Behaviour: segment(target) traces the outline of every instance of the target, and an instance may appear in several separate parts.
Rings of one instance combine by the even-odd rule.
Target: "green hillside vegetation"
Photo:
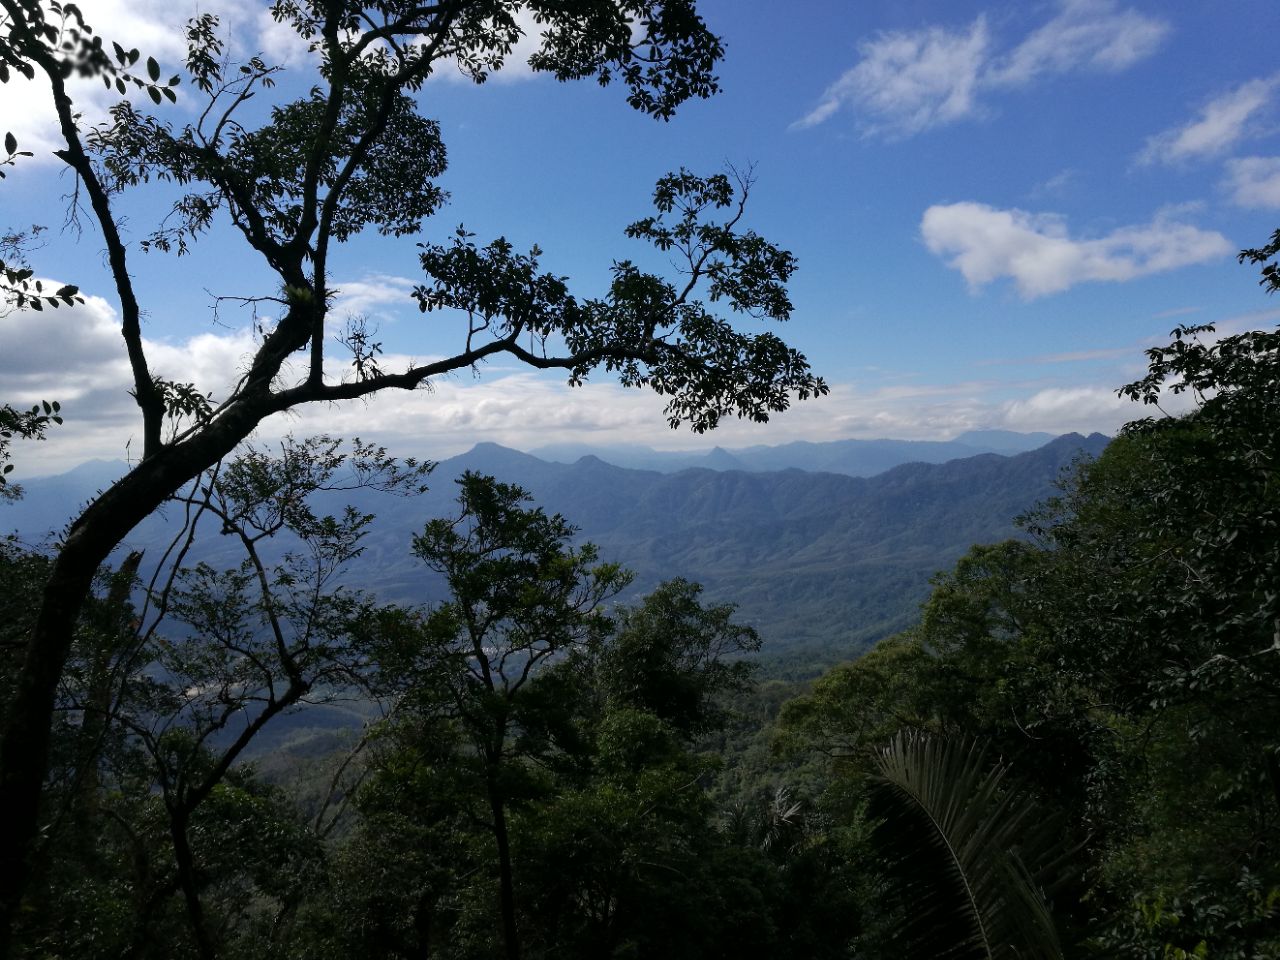
[[[368,446],[342,453],[335,441],[292,442],[280,458],[253,454],[229,464],[200,500],[244,555],[236,568],[182,564],[135,602],[136,556],[102,575],[62,691],[36,882],[21,915],[16,942],[30,955],[60,957],[932,957],[1280,958],[1280,525],[1274,465],[1280,424],[1279,334],[1258,332],[1212,341],[1207,329],[1180,329],[1129,394],[1143,400],[1190,388],[1200,401],[1194,414],[1137,421],[1018,522],[1025,536],[973,547],[935,580],[919,622],[811,682],[786,659],[757,660],[760,633],[690,580],[671,579],[619,604],[632,575],[516,485],[465,472],[452,514],[425,525],[412,551],[447,587],[438,602],[393,604],[346,584],[374,518],[359,510],[326,513],[309,506],[352,485],[412,495],[425,475]],[[706,498],[664,499],[670,487],[648,488],[709,564],[750,562],[742,545],[716,553],[710,531],[725,516],[765,519],[772,494],[803,512],[799,475],[693,474],[683,482],[725,484]],[[879,504],[951,514],[960,495],[919,467],[901,467],[878,488]],[[48,562],[10,542],[0,556],[7,639],[20,635],[31,612],[21,601]],[[300,752],[283,744],[260,764],[246,762],[296,710],[317,702],[343,719]],[[1016,489],[998,457],[941,468],[975,498]],[[884,541],[910,545],[926,524],[900,521]],[[262,547],[287,531],[302,546],[274,560]],[[622,484],[629,471],[588,462],[595,477]],[[791,535],[799,553],[823,537],[805,528]],[[609,510],[606,498],[581,497],[583,514]]]
[[[51,86],[57,160],[70,169],[72,218],[105,266],[120,327],[139,442],[119,479],[89,467],[70,525],[42,548],[15,537],[0,542],[0,956],[66,960],[419,960],[1280,959],[1280,332],[1179,327],[1125,394],[1158,416],[1130,423],[1117,438],[1068,436],[1018,455],[985,454],[855,476],[904,452],[853,445],[781,452],[832,472],[765,471],[776,451],[716,451],[712,470],[634,471],[589,456],[565,466],[484,444],[438,472],[372,444],[315,436],[254,447],[256,428],[291,411],[431,385],[489,362],[560,373],[574,386],[599,373],[662,396],[668,423],[706,432],[732,416],[759,422],[831,390],[804,355],[761,324],[789,320],[795,257],[747,226],[750,173],[675,171],[656,180],[651,211],[621,231],[654,249],[577,288],[504,237],[424,233],[411,300],[424,312],[461,321],[452,350],[394,364],[370,320],[334,316],[343,245],[365,231],[396,241],[417,235],[447,199],[445,126],[420,112],[423,86],[445,68],[481,84],[533,33],[531,71],[619,88],[631,108],[658,120],[716,92],[724,46],[689,0],[470,0],[433,4],[278,1],[272,19],[317,57],[310,87],[291,88],[209,13],[189,21],[178,75],[145,52],[98,35],[73,3],[0,0],[0,84],[22,76]],[[214,257],[246,280],[256,330],[236,384],[216,401],[202,385],[164,380],[144,320],[171,306],[139,265],[140,252],[209,255],[212,230],[236,240]],[[41,280],[41,224],[0,235],[0,312],[28,324],[86,303],[78,286]],[[0,501],[21,501],[10,458],[62,425],[63,406],[0,401]],[[96,128],[73,78],[128,94]],[[1280,231],[1263,248],[1241,252],[1280,291]],[[0,169],[34,158],[6,131]],[[1160,412],[1170,394],[1191,400],[1183,417]]]
[[[635,599],[676,575],[702,584],[709,599],[737,604],[739,618],[762,633],[768,654],[807,659],[812,674],[913,623],[935,572],[960,557],[970,544],[1014,535],[1013,518],[1050,494],[1057,479],[1076,459],[1101,453],[1107,438],[1067,435],[1035,450],[1012,456],[981,455],[940,464],[908,463],[869,479],[798,471],[755,473],[690,470],[668,475],[617,467],[592,457],[570,465],[552,463],[488,443],[436,466],[429,490],[413,497],[391,498],[366,490],[320,492],[318,506],[338,512],[348,503],[375,517],[364,533],[361,559],[344,572],[345,583],[375,592],[382,600],[409,603],[445,597],[444,583],[415,560],[408,548],[411,531],[453,510],[451,480],[469,469],[524,487],[543,508],[573,519],[579,541],[595,543],[606,557],[623,559],[636,578],[626,597]],[[65,523],[68,504],[88,498],[109,473],[106,465],[93,466],[30,488],[24,500],[0,506],[0,526],[17,527],[30,543]],[[163,554],[184,514],[172,506],[128,537],[127,547],[144,552],[144,569]],[[216,566],[238,563],[235,546],[224,537],[200,537],[191,554]]]

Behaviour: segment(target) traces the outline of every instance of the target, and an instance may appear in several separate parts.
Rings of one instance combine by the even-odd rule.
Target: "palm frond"
[[[882,822],[875,835],[883,847],[906,922],[901,932],[903,957],[1061,960],[1063,953],[1046,895],[1063,875],[1065,845],[1058,826],[1031,797],[1009,782],[1007,766],[989,762],[979,744],[902,731],[875,755],[872,811]]]

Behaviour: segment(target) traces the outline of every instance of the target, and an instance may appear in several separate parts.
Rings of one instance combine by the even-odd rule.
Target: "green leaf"
[[[161,71],[158,62],[152,57],[148,57],[147,64],[147,70],[150,77],[153,82],[159,80]]]
[[[17,142],[15,137],[12,132],[6,133],[4,142],[6,152],[11,155],[15,153],[17,148]]]
[[[872,777],[874,812],[883,820],[878,836],[898,877],[897,893],[913,922],[903,927],[900,955],[905,958],[947,956],[993,960],[1059,960],[1064,955],[1043,890],[1066,876],[1061,866],[1064,845],[1052,819],[1045,817],[1036,803],[1006,783],[1007,767],[990,763],[978,745],[903,730],[874,757],[878,775]]]

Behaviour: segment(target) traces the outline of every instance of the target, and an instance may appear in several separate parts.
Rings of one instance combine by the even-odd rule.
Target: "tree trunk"
[[[75,542],[74,535],[57,559],[43,595],[43,601],[25,661],[15,683],[14,696],[7,713],[0,748],[0,866],[0,956],[8,956],[12,924],[31,871],[29,855],[38,832],[41,792],[47,769],[50,740],[50,726],[57,684],[68,656],[79,611],[91,587],[94,572],[111,548]]]
[[[215,952],[205,924],[202,904],[200,900],[193,853],[190,847],[188,832],[189,818],[182,810],[170,809],[171,834],[178,874],[178,881],[183,893],[192,932],[201,960],[214,960]]]
[[[109,730],[109,719],[113,703],[112,662],[122,645],[135,634],[126,615],[131,592],[142,557],[136,550],[128,555],[114,575],[102,614],[102,636],[97,638],[98,647],[94,652],[89,671],[80,732],[76,776],[78,783],[73,807],[82,838],[88,838],[92,847],[100,811],[101,791],[100,758]]]
[[[493,826],[499,859],[500,903],[506,960],[519,960],[520,954],[515,905],[513,873],[504,803],[494,780],[491,776],[488,780],[489,799],[493,818]]]
[[[264,392],[260,403],[242,398],[241,405],[181,445],[166,447],[143,461],[90,504],[76,520],[55,560],[41,597],[38,616],[0,733],[0,959],[10,955],[13,924],[31,872],[30,856],[39,828],[41,794],[48,767],[51,725],[57,687],[69,654],[80,610],[91,590],[96,570],[130,531],[184,485],[235,448],[265,416],[275,411],[273,398]]]

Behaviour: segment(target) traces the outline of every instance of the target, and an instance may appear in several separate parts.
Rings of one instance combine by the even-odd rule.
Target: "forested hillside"
[[[244,558],[238,566],[184,565],[137,600],[138,554],[103,575],[62,690],[43,870],[18,929],[19,942],[52,956],[247,956],[826,957],[1277,957],[1280,898],[1276,575],[1276,334],[1253,333],[1204,344],[1201,330],[1182,329],[1130,391],[1140,399],[1192,381],[1214,392],[1192,416],[1134,422],[1095,459],[1080,459],[1053,495],[1018,521],[1023,537],[973,546],[935,582],[919,622],[808,683],[756,657],[762,635],[685,578],[646,587],[522,488],[491,475],[518,468],[551,500],[572,498],[603,539],[647,514],[690,529],[688,563],[717,563],[709,533],[728,517],[764,530],[787,503],[798,553],[825,538],[800,520],[837,489],[855,483],[872,500],[840,521],[908,550],[965,503],[1014,497],[1054,454],[1070,460],[1082,438],[1065,437],[1036,454],[900,467],[878,479],[692,471],[675,477],[626,471],[591,459],[566,469],[486,446],[455,485],[455,504],[412,536],[411,558],[444,586],[434,602],[405,607],[350,587],[375,518],[361,510],[327,510],[350,493],[379,491],[403,509],[419,501],[424,471],[375,449],[312,439],[235,459],[185,507],[204,511]],[[48,559],[8,543],[0,560],[7,631],[24,629],[23,586],[43,576]],[[291,723],[323,709],[335,729],[290,739]],[[74,923],[52,922],[55,904],[74,904]],[[729,551],[725,564],[751,563],[746,544]]]
[[[1280,293],[1280,230],[1254,250],[1228,240],[1271,229],[1280,191],[1271,31],[1240,6],[1083,0],[969,9],[950,4],[771,4],[761,0],[200,0],[199,9],[166,2],[0,0],[0,187],[0,375],[0,960],[1280,960],[1280,329],[1228,270],[1247,262],[1267,294]],[[655,453],[657,426],[723,438],[705,459]],[[745,151],[744,165],[699,173],[666,160],[676,145],[694,159]],[[806,441],[888,428],[954,441]],[[32,479],[33,452],[57,461],[84,464],[65,476]],[[733,82],[747,91],[727,114],[702,104]],[[757,191],[755,148],[782,181]],[[597,455],[575,442],[609,434],[622,443]],[[1167,317],[1219,317],[1159,334]],[[430,445],[467,454],[433,465]],[[653,186],[639,213],[623,199]],[[792,287],[801,259],[819,269]]]
[[[573,464],[552,463],[489,443],[437,465],[425,493],[404,499],[368,493],[322,495],[318,502],[332,509],[349,500],[359,510],[376,516],[363,542],[364,554],[345,574],[348,586],[372,590],[383,600],[414,604],[443,597],[443,582],[415,562],[408,548],[410,537],[429,519],[451,511],[456,478],[468,469],[522,485],[545,510],[572,518],[579,540],[595,543],[605,557],[617,558],[635,573],[634,597],[675,575],[702,583],[710,599],[737,604],[740,619],[762,632],[769,654],[804,646],[821,665],[910,624],[927,592],[929,579],[973,544],[1011,535],[1014,519],[1049,494],[1062,471],[1078,458],[1098,455],[1107,438],[1066,435],[1036,450],[1012,456],[989,454],[938,464],[908,463],[868,479],[794,470],[776,473],[694,470],[671,474],[623,469],[589,456]],[[24,500],[0,506],[0,528],[18,529],[32,543],[64,523],[69,504],[88,498],[112,471],[108,463],[32,484]],[[126,546],[160,557],[180,515],[172,509],[143,525]],[[213,537],[202,540],[195,556],[227,562],[235,555],[226,541]]]

